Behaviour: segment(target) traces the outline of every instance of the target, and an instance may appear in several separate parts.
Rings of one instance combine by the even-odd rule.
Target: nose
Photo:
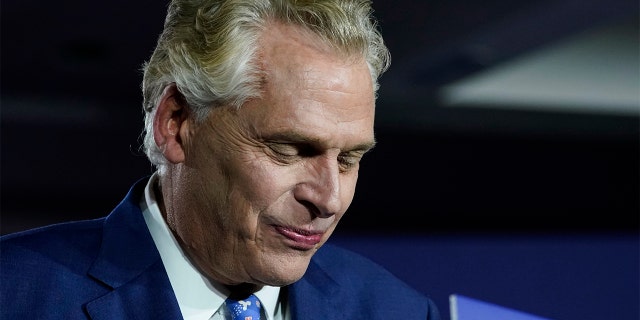
[[[340,172],[337,158],[327,155],[323,155],[310,158],[305,168],[304,180],[296,186],[294,195],[299,202],[303,203],[312,210],[314,215],[323,218],[327,218],[339,212],[342,208],[341,191]]]

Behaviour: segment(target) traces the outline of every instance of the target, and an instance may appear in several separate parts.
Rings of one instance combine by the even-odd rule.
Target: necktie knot
[[[232,320],[260,320],[260,314],[261,304],[259,300],[256,296],[252,294],[246,298],[238,300],[229,297],[225,302],[232,316]]]

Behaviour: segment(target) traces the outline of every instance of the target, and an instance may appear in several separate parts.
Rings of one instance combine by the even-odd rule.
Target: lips
[[[313,248],[321,241],[323,233],[321,232],[311,232],[306,230],[296,229],[288,227],[280,226],[275,226],[276,231],[294,243],[294,247],[307,250]]]

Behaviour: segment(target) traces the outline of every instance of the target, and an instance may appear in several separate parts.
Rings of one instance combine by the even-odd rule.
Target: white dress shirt
[[[167,273],[183,317],[186,320],[224,320],[230,317],[224,302],[229,293],[225,287],[209,280],[196,269],[177,242],[162,216],[156,198],[154,186],[158,180],[157,173],[151,177],[146,187],[144,195],[139,203],[141,207],[145,221],[160,255]],[[290,319],[289,313],[286,306],[278,299],[280,291],[279,287],[264,286],[261,290],[255,293],[263,305],[261,319],[268,320],[286,320]]]

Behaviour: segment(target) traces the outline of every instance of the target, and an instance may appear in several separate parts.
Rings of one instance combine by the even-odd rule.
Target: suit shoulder
[[[40,263],[47,261],[55,261],[60,264],[69,265],[85,260],[88,254],[94,255],[99,247],[102,235],[102,226],[104,218],[82,221],[66,222],[5,235],[0,238],[0,246],[3,269],[13,261]]]

